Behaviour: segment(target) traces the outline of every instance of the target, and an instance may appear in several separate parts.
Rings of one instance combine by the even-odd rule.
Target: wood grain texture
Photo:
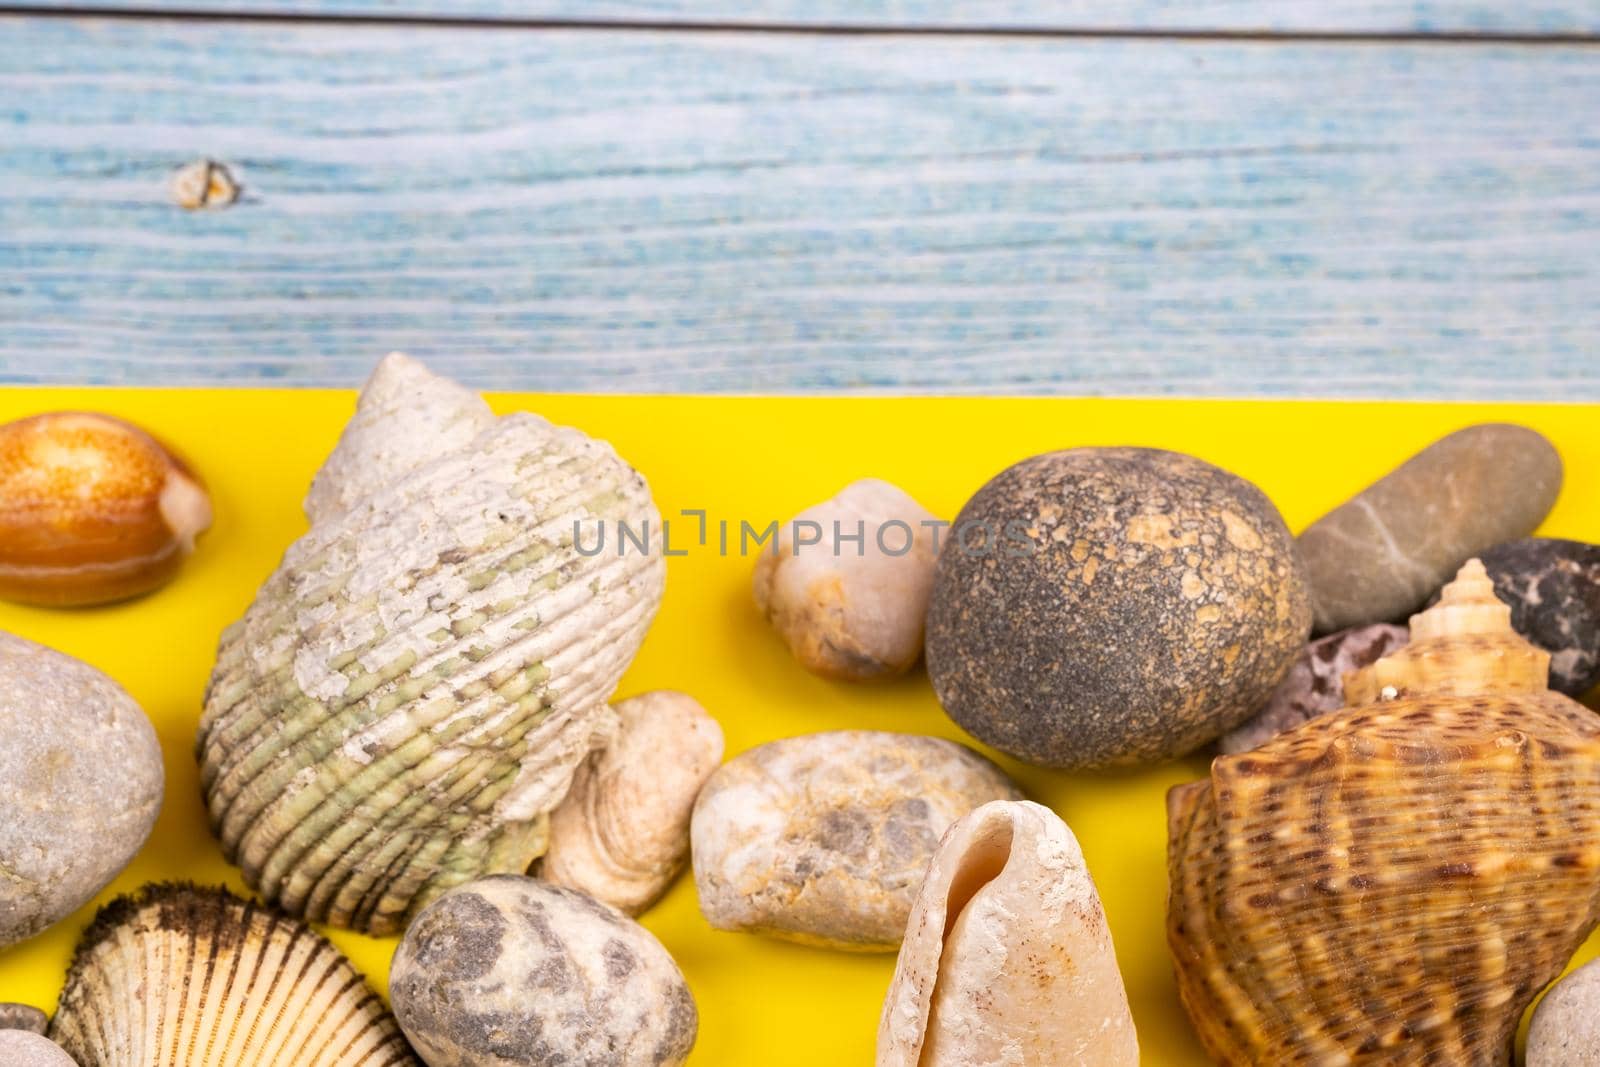
[[[1048,31],[1143,31],[1201,33],[1473,34],[1579,36],[1600,34],[1600,0],[1198,0],[777,0],[86,0],[68,5],[56,0],[22,0],[17,6],[48,10],[75,7],[138,11],[204,11],[222,14],[248,14],[647,23],[671,25],[740,25],[989,30],[1000,28]]]
[[[354,384],[382,352],[402,347],[482,386],[551,390],[824,390],[846,388],[988,392],[1378,395],[1600,399],[1600,63],[1587,47],[1406,46],[420,30],[10,19],[0,39],[0,379]],[[170,170],[202,154],[237,166],[247,199],[225,212],[186,214],[167,200]]]

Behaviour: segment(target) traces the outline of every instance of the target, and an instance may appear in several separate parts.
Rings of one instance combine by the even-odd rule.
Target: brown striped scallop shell
[[[1469,561],[1435,607],[1412,619],[1410,645],[1346,678],[1347,707],[1281,735],[1250,754],[1216,758],[1209,779],[1178,787],[1169,794],[1170,942],[1183,1002],[1204,1045],[1220,1065],[1506,1067],[1519,1018],[1541,989],[1559,975],[1600,917],[1600,718],[1546,686],[1548,656],[1516,636],[1479,562]]]
[[[83,1067],[421,1067],[387,1008],[343,955],[306,924],[219,890],[165,883],[106,905],[86,932],[72,964],[49,1035]]]

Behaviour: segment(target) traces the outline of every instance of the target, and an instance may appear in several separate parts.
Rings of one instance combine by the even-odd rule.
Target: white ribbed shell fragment
[[[242,620],[225,631],[208,691],[197,745],[209,814],[228,858],[241,866],[248,884],[293,914],[372,933],[390,933],[448,887],[489,873],[521,873],[544,850],[549,812],[563,799],[578,763],[615,730],[607,702],[660,604],[664,578],[657,513],[644,480],[605,443],[523,412],[496,418],[478,396],[397,354],[383,360],[362,393],[356,414],[314,483],[305,506],[313,526],[287,553]],[[617,535],[623,523],[633,532],[656,531],[646,551]]]
[[[621,724],[615,743],[591,755],[575,774],[569,795],[551,815],[549,848],[541,864],[540,876],[551,882],[584,892],[633,917],[641,914],[661,896],[682,868],[689,854],[691,813],[699,792],[721,761],[725,742],[720,726],[690,695],[663,689],[638,695],[613,706]]]

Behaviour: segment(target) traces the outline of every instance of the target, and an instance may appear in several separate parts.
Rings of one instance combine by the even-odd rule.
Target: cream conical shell
[[[49,1033],[82,1067],[421,1067],[388,1009],[333,944],[300,922],[217,889],[205,890],[183,885],[156,885],[104,907],[81,941]]]
[[[605,443],[522,412],[494,419],[468,392],[400,356],[380,364],[342,441],[319,475],[306,505],[314,525],[287,553],[242,620],[223,633],[197,742],[207,808],[226,855],[266,899],[297,915],[371,933],[393,933],[443,889],[487,873],[521,873],[544,851],[548,813],[562,800],[578,764],[616,729],[608,700],[658,608],[664,582],[660,521],[644,480]],[[621,544],[622,527],[649,540]]]
[[[885,1067],[1137,1067],[1139,1056],[1135,1030],[1100,900],[1076,840],[1063,822],[1048,809],[1027,801],[993,801],[953,824],[941,843],[916,898],[880,1022],[876,1064]]]
[[[1223,1064],[1506,1067],[1518,1021],[1540,989],[1558,975],[1600,916],[1600,718],[1544,685],[1546,659],[1514,634],[1473,560],[1434,608],[1412,619],[1412,643],[1346,679],[1347,696],[1362,703],[1308,722],[1248,754],[1215,759],[1209,779],[1178,787],[1169,794],[1170,938],[1182,1001],[1212,1058]]]

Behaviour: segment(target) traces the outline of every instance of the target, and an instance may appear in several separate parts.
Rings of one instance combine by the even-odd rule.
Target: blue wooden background
[[[0,14],[0,381],[356,384],[382,352],[403,348],[484,387],[624,391],[895,391],[1448,397],[1600,400],[1600,0],[1054,0],[593,0],[108,0],[93,7],[13,3]],[[226,162],[244,183],[244,199],[225,211],[185,212],[168,194],[173,169],[207,155]]]

